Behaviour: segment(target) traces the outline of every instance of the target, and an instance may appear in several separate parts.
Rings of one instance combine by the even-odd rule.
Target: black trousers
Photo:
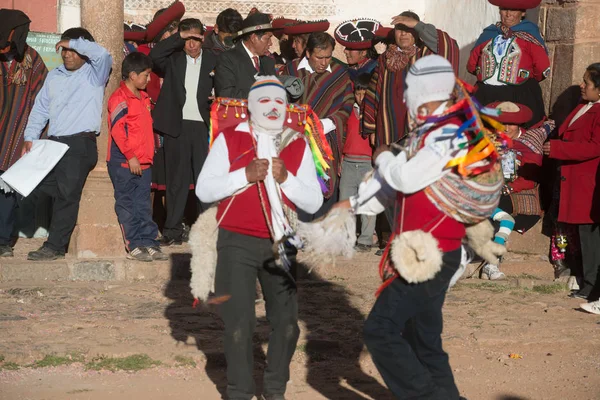
[[[48,240],[43,244],[54,251],[65,252],[76,224],[79,210],[79,206],[83,188],[89,173],[97,163],[98,155],[95,135],[91,133],[62,137],[52,137],[48,139],[67,144],[69,148],[63,157],[49,174],[36,189],[49,195],[53,199],[52,214]]]
[[[267,356],[267,367],[264,374],[264,395],[284,394],[290,376],[289,365],[295,350],[299,334],[296,286],[282,270],[275,266],[271,240],[253,237],[220,229],[217,243],[218,255],[215,283],[216,296],[230,295],[232,297],[220,306],[220,313],[225,325],[224,347],[227,364],[227,392],[229,400],[252,399],[255,394],[255,387],[253,375],[253,335],[256,322],[255,310],[256,278],[260,282],[264,296],[267,318],[271,327]],[[290,259],[295,261],[293,254]]]
[[[179,137],[164,136],[164,144],[166,175],[166,219],[163,234],[170,238],[180,238],[183,232],[183,218],[191,182],[196,183],[201,170],[208,153],[208,131],[207,126],[204,122],[183,120],[181,133]],[[199,203],[200,211],[203,211],[203,205]]]
[[[443,328],[442,308],[450,280],[460,265],[461,249],[444,254],[442,270],[431,280],[417,284],[410,284],[400,278],[395,279],[392,284],[382,291],[368,317],[364,329],[364,340],[374,362],[388,387],[397,399],[457,400],[459,396],[447,355],[443,350],[441,336]]]
[[[600,225],[596,224],[583,224],[579,226],[579,232],[581,248],[581,253],[583,272],[583,284],[581,288],[582,293],[588,296],[588,300],[593,301],[597,300],[600,296],[600,282],[598,281],[600,264]]]
[[[14,229],[16,217],[17,196],[15,192],[11,193],[6,193],[0,190],[0,245],[10,246],[12,243],[12,236]],[[3,172],[4,171],[0,171],[0,177]]]

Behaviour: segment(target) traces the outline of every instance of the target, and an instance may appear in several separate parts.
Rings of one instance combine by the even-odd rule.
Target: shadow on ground
[[[302,352],[306,353],[307,383],[324,397],[330,399],[362,399],[371,398],[379,400],[392,399],[390,392],[374,378],[363,372],[360,366],[360,357],[363,349],[362,330],[365,316],[350,303],[349,297],[343,285],[322,279],[313,271],[310,275],[301,264],[298,273],[299,317],[306,327],[305,340],[301,338],[295,353]],[[213,308],[192,308],[193,299],[189,287],[190,271],[189,273],[190,254],[174,253],[172,257],[171,268],[171,278],[165,289],[165,296],[171,300],[164,313],[169,322],[172,338],[185,345],[194,345],[207,356],[206,373],[217,388],[225,399],[226,379],[225,370],[226,364],[223,352],[222,335],[223,324]],[[265,367],[266,359],[262,346],[267,343],[270,330],[268,321],[263,317],[258,319],[254,338],[255,352],[255,379],[259,394],[262,387],[262,377]],[[292,380],[298,379],[292,376]]]

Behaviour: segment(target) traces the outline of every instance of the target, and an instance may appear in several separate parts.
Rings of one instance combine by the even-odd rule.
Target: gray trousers
[[[352,196],[358,194],[358,188],[364,176],[373,169],[370,161],[358,162],[343,160],[339,191],[340,191],[340,201],[346,200]],[[360,244],[369,246],[373,246],[373,235],[376,224],[376,216],[371,216],[361,215],[361,230],[360,235],[357,241]]]
[[[230,295],[230,299],[218,307],[225,326],[224,346],[227,365],[227,395],[230,400],[250,400],[255,394],[253,348],[253,335],[256,323],[255,307],[256,287],[256,278],[260,282],[264,296],[267,318],[271,327],[267,355],[267,365],[264,375],[263,391],[265,395],[284,395],[290,375],[289,365],[295,350],[299,335],[297,293],[295,284],[279,267],[275,266],[271,240],[254,237],[220,229],[217,244],[218,255],[215,282],[215,291],[217,296]],[[294,265],[291,272],[295,274],[295,255],[289,255]]]

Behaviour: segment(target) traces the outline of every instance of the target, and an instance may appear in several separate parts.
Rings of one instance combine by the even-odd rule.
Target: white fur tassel
[[[217,248],[218,228],[216,215],[217,213],[217,207],[212,207],[201,214],[195,224],[191,227],[189,241],[192,255],[191,260],[191,278],[190,285],[192,295],[203,302],[207,300],[209,293],[214,290],[214,283],[217,260]]]
[[[322,264],[325,258],[334,261],[335,257],[340,256],[351,258],[354,254],[354,248],[356,241],[356,217],[349,209],[335,208],[322,218],[311,223],[303,223],[299,222],[297,232],[303,241],[305,251],[303,255],[303,262],[314,265]]]
[[[431,279],[441,270],[442,262],[442,253],[438,247],[438,242],[432,235],[421,230],[407,231],[395,238],[392,243],[391,254],[391,259],[400,276],[405,279],[408,283],[417,283],[424,282]]]
[[[494,264],[498,264],[500,259],[506,252],[506,247],[493,241],[494,229],[488,218],[479,223],[466,228],[467,240],[468,245],[482,258],[489,263]]]

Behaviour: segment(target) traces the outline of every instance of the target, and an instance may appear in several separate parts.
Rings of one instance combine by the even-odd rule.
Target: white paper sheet
[[[2,175],[2,179],[17,192],[23,196],[26,197],[34,190],[56,165],[68,150],[69,146],[65,144],[50,140],[35,140],[30,151],[22,157]]]

